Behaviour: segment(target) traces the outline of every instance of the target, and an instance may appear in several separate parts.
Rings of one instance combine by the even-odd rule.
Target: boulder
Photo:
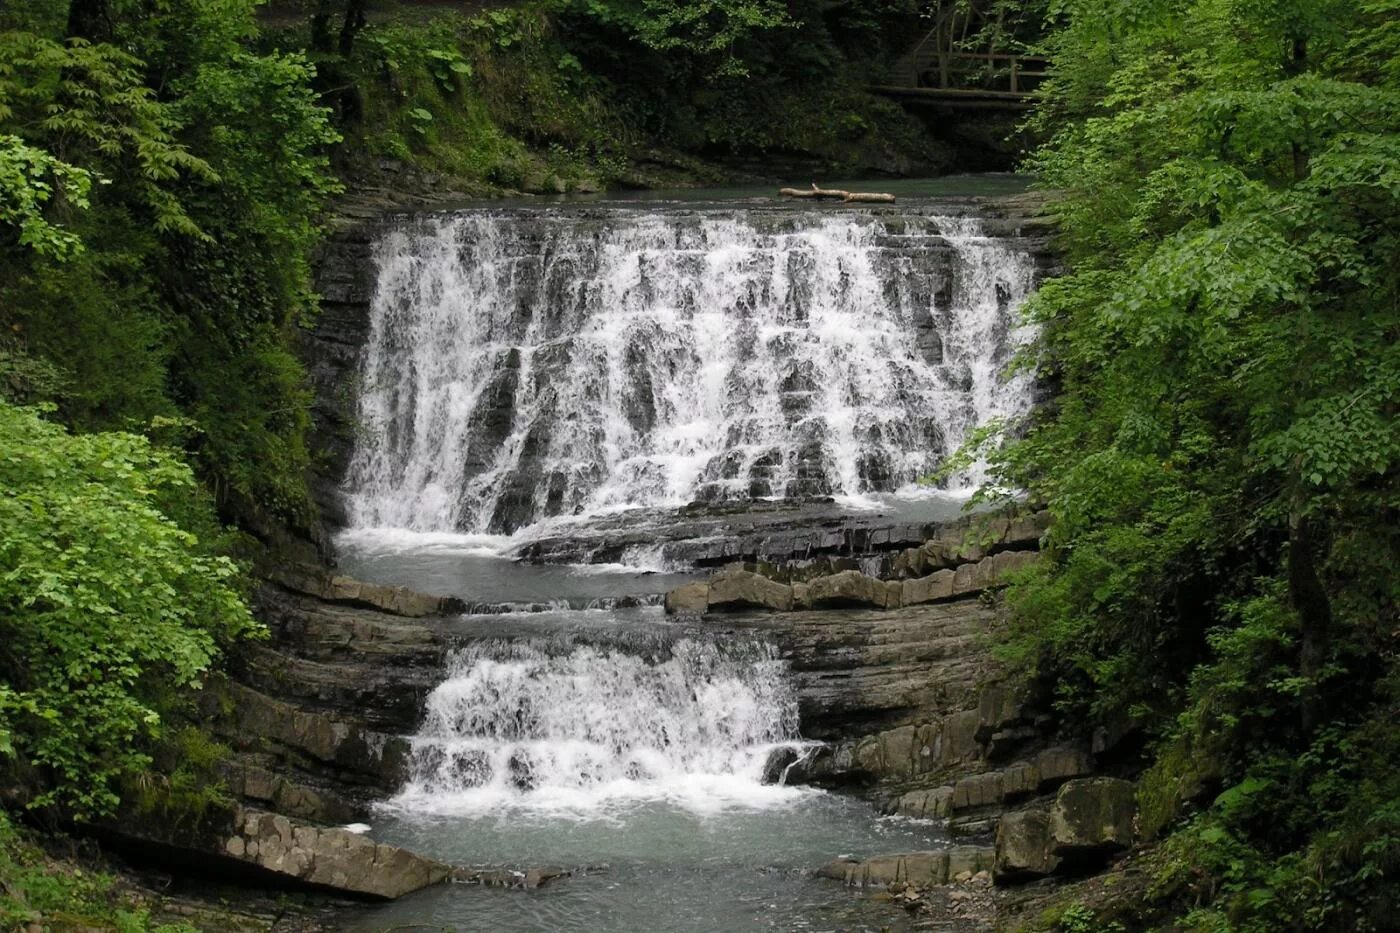
[[[688,613],[703,613],[707,610],[709,603],[710,584],[704,580],[685,584],[666,593],[664,600],[664,609],[667,614]]]
[[[235,816],[234,830],[223,840],[223,855],[297,882],[375,898],[393,899],[447,879],[452,873],[452,867],[397,847],[375,841],[346,830],[325,828],[293,820],[280,814],[244,809]]]
[[[1126,848],[1132,844],[1137,810],[1134,785],[1129,781],[1113,778],[1098,777],[1072,780],[1060,788],[1049,816],[1049,830],[1052,854],[1064,859],[1081,859],[1100,856]]]
[[[749,608],[759,608],[777,611],[790,611],[793,607],[793,596],[792,587],[771,580],[759,574],[738,568],[727,568],[711,579],[708,585],[708,608],[722,610],[737,610]]]
[[[1042,810],[1028,810],[1005,814],[999,822],[996,836],[994,878],[998,883],[1051,874],[1059,865],[1060,859],[1051,853],[1049,814]]]
[[[884,582],[857,571],[851,570],[815,578],[807,583],[806,600],[814,608],[849,606],[868,606],[878,608],[899,608],[898,596],[891,606],[891,592],[898,592],[899,584],[894,584],[894,590]]]

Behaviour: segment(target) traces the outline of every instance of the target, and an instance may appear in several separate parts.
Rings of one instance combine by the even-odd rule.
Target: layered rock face
[[[786,780],[849,789],[871,797],[889,811],[916,818],[945,821],[954,834],[981,840],[999,883],[1080,870],[1100,862],[1133,842],[1133,785],[1123,780],[1093,777],[1097,763],[1088,743],[1057,740],[1054,716],[1026,705],[1015,684],[1006,682],[986,650],[999,613],[992,595],[1008,576],[1035,563],[1038,543],[1048,526],[1044,514],[975,516],[942,526],[919,547],[903,549],[888,563],[888,579],[852,570],[809,576],[812,566],[736,565],[667,594],[666,611],[681,617],[703,617],[707,626],[761,632],[788,660],[797,686],[804,734],[827,744],[804,759],[775,761],[772,772]],[[824,872],[853,884],[937,884],[942,875],[923,853],[895,858],[837,863]]]

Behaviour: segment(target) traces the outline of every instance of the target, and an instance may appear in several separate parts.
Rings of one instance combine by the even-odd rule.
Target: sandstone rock
[[[1024,747],[1035,742],[1041,737],[1041,733],[1033,726],[1019,726],[1014,728],[1004,729],[993,733],[985,741],[988,760],[1002,760],[1011,756]]]
[[[1063,746],[1044,750],[1035,757],[1034,762],[1040,786],[1044,787],[1056,785],[1070,778],[1080,777],[1092,773],[1092,761],[1088,753],[1078,748]]]
[[[703,613],[708,609],[710,584],[704,580],[685,584],[668,592],[664,600],[664,609],[667,614],[688,613]]]
[[[921,548],[905,548],[895,559],[892,563],[891,570],[892,575],[903,578],[915,578],[924,576],[928,569],[928,556]]]
[[[985,742],[993,733],[1018,723],[1023,719],[1021,703],[1013,690],[1003,684],[992,684],[983,688],[979,695],[979,739]]]
[[[236,683],[228,683],[228,692],[233,701],[240,735],[275,744],[296,755],[309,757],[320,765],[352,776],[360,783],[372,783],[387,789],[395,788],[405,777],[409,745],[404,738],[375,732],[352,720],[284,703]]]
[[[1037,790],[1040,781],[1039,774],[1034,764],[1022,761],[1013,763],[1003,770],[1003,791],[1005,798],[1010,799],[1015,797],[1033,793]]]
[[[726,568],[709,581],[708,604],[709,609],[729,610],[751,608],[762,608],[777,611],[790,611],[794,605],[792,587],[771,580],[756,573],[736,568]]]
[[[1050,813],[1049,826],[1052,853],[1062,858],[1082,858],[1102,855],[1131,846],[1133,839],[1133,826],[1137,811],[1134,785],[1129,781],[1113,778],[1099,777],[1071,780],[1060,788]]]
[[[959,871],[964,870],[970,865],[984,862],[990,866],[992,857],[990,850],[979,850],[975,847],[956,847],[948,852],[929,851],[876,857],[864,860],[840,859],[829,863],[816,871],[819,876],[839,880],[851,887],[887,887],[897,884],[924,887],[948,883],[950,863],[955,860]]]
[[[943,744],[942,765],[949,766],[979,757],[980,746],[976,738],[976,733],[980,718],[978,710],[967,710],[954,713],[944,718],[942,732]]]
[[[372,897],[392,899],[442,881],[451,875],[451,867],[392,845],[377,843],[356,833],[295,822],[280,814],[245,809],[236,816],[234,832],[224,840],[223,854],[296,881]]]
[[[374,584],[341,575],[334,575],[320,568],[297,565],[284,565],[271,569],[270,574],[274,580],[288,589],[327,601],[359,605],[410,618],[461,613],[467,609],[465,603],[458,598],[423,594],[401,587]]]
[[[998,882],[1013,881],[1029,877],[1049,875],[1058,867],[1060,859],[1050,852],[1049,814],[1042,810],[1027,810],[1007,814],[1002,817],[997,829],[994,877]]]
[[[886,775],[902,776],[911,773],[915,766],[915,758],[916,726],[905,726],[879,734],[881,772]]]
[[[952,808],[954,812],[999,804],[1003,798],[1003,780],[1001,772],[989,772],[970,776],[960,779],[954,786]]]
[[[936,788],[911,791],[901,796],[896,803],[895,810],[898,814],[914,818],[942,818],[950,815],[954,789],[951,785]]]
[[[811,579],[807,585],[807,600],[813,608],[851,606],[869,606],[877,608],[898,608],[888,605],[888,588],[884,582],[854,570]]]
[[[944,569],[924,577],[902,581],[901,601],[903,605],[909,606],[951,598],[953,594],[954,571]]]

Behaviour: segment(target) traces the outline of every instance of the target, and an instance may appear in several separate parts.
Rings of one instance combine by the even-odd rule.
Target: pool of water
[[[365,909],[350,928],[357,930],[404,928],[511,931],[748,931],[905,930],[910,922],[900,909],[812,874],[813,870],[838,856],[886,854],[941,847],[947,839],[933,823],[880,817],[865,803],[816,791],[792,788],[754,788],[747,799],[734,795],[708,810],[659,798],[618,803],[587,813],[533,812],[516,808],[470,817],[407,811],[388,804],[373,830],[374,837],[460,864],[576,868],[580,873],[531,891],[452,885],[430,889],[392,904]]]
[[[349,575],[374,582],[408,587],[420,592],[459,597],[474,605],[511,604],[582,609],[597,601],[616,601],[619,597],[656,597],[694,578],[695,574],[626,564],[541,565],[518,562],[509,555],[516,539],[505,536],[413,532],[395,529],[355,529],[340,534],[336,541],[340,570]]]

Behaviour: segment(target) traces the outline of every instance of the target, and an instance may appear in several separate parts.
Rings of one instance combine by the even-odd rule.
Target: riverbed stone
[[[776,582],[756,573],[738,568],[727,568],[710,579],[707,604],[711,610],[738,610],[752,608],[768,609],[776,611],[790,611],[793,607],[793,594],[790,586]]]
[[[1052,854],[1062,858],[1082,858],[1100,855],[1127,848],[1133,841],[1133,826],[1137,810],[1134,784],[1126,780],[1105,777],[1071,780],[1060,788],[1050,812],[1049,827]]]
[[[888,887],[894,884],[905,884],[922,887],[947,883],[949,876],[950,853],[942,851],[925,851],[863,859],[839,859],[828,863],[816,871],[819,876],[838,880],[852,887]]]
[[[709,606],[710,584],[704,580],[685,584],[668,592],[664,599],[664,609],[667,614],[688,613],[704,613]]]

